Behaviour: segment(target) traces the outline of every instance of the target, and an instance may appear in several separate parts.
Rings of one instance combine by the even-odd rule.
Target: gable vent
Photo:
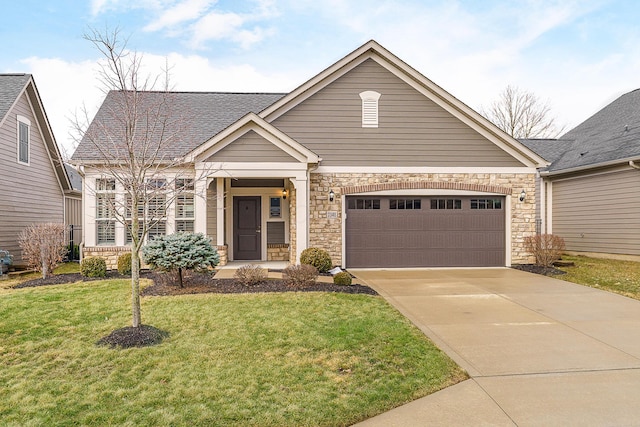
[[[378,106],[381,95],[380,93],[373,91],[365,91],[358,94],[362,100],[362,128],[378,128]]]

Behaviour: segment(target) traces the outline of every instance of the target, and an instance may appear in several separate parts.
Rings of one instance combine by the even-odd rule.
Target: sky
[[[372,38],[454,96],[476,110],[487,108],[509,84],[535,94],[543,102],[547,102],[556,121],[569,130],[622,94],[640,87],[640,2],[633,0],[411,0],[397,1],[375,0],[72,0],[1,0],[0,27],[0,73],[32,73],[58,143],[67,155],[72,154],[77,136],[71,124],[85,106],[90,115],[95,114],[104,97],[97,74],[100,53],[82,37],[93,29],[102,32],[118,28],[129,49],[143,55],[146,72],[157,75],[169,64],[172,89],[182,91],[258,92],[289,92]]]

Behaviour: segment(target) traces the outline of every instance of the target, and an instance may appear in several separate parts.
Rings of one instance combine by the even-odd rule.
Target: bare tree
[[[64,258],[66,251],[64,232],[66,228],[64,224],[52,223],[39,223],[31,225],[23,230],[19,236],[19,244],[23,252],[23,257],[31,268],[41,272],[43,280],[53,274],[55,267],[61,263]]]
[[[564,127],[558,127],[548,104],[542,101],[534,94],[514,86],[509,85],[503,90],[498,99],[491,104],[488,110],[482,108],[481,113],[496,125],[514,138],[556,138],[562,131]]]
[[[76,115],[73,125],[80,138],[80,145],[91,146],[91,155],[79,155],[78,163],[83,165],[86,176],[90,173],[97,178],[95,188],[85,185],[95,195],[98,214],[114,220],[105,223],[105,227],[114,227],[115,222],[122,224],[130,240],[131,254],[132,324],[134,328],[141,326],[140,289],[141,248],[154,227],[158,227],[166,216],[167,207],[182,193],[193,189],[193,177],[188,176],[188,168],[175,154],[174,147],[187,126],[184,114],[174,110],[169,84],[168,69],[152,77],[143,75],[141,71],[142,57],[135,52],[128,50],[117,29],[103,33],[93,30],[83,36],[94,45],[103,56],[99,73],[100,84],[109,102],[105,101],[96,117],[90,122],[87,110],[83,110],[80,116]]]

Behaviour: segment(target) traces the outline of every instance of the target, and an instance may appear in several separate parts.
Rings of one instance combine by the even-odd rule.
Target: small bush
[[[88,257],[83,259],[80,265],[80,271],[82,276],[95,278],[96,277],[105,277],[107,269],[106,268],[106,263],[105,259],[98,257]]]
[[[333,276],[333,283],[337,285],[351,285],[352,283],[352,279],[351,275],[347,272],[343,271],[338,273]]]
[[[159,236],[142,248],[143,259],[152,269],[156,269],[164,271],[176,271],[179,284],[181,288],[184,287],[183,280],[183,270],[206,271],[215,267],[219,262],[219,255],[216,248],[212,244],[210,239],[202,233],[180,233],[163,236]]]
[[[314,284],[318,275],[318,270],[314,266],[307,264],[302,264],[298,265],[293,265],[289,266],[283,270],[283,278],[286,283],[290,285],[297,286],[305,286]]]
[[[22,251],[22,257],[28,266],[42,273],[42,278],[46,278],[53,275],[54,270],[63,260],[66,254],[67,250],[65,243],[65,228],[64,224],[52,223],[37,223],[29,226],[22,231],[19,236],[19,244]]]
[[[300,259],[300,263],[314,266],[320,273],[326,273],[331,269],[332,265],[331,257],[327,251],[323,249],[311,247],[304,250],[301,254]]]
[[[525,246],[526,250],[533,254],[535,258],[535,264],[538,266],[547,267],[551,267],[555,261],[559,260],[565,248],[565,242],[561,237],[550,234],[536,234],[538,235],[527,237],[525,239]]]
[[[257,265],[244,265],[236,270],[233,277],[245,286],[251,286],[259,284],[267,279],[267,270]]]
[[[120,255],[117,260],[117,268],[118,272],[122,275],[130,275],[131,273],[131,260],[132,254],[129,252]]]

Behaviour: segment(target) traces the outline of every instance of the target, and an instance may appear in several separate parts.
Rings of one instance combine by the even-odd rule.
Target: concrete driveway
[[[361,270],[349,270],[373,288],[408,318],[471,375],[471,379],[363,422],[359,426],[491,425],[520,426],[623,426],[640,425],[640,301],[562,281],[511,269],[495,269]]]

